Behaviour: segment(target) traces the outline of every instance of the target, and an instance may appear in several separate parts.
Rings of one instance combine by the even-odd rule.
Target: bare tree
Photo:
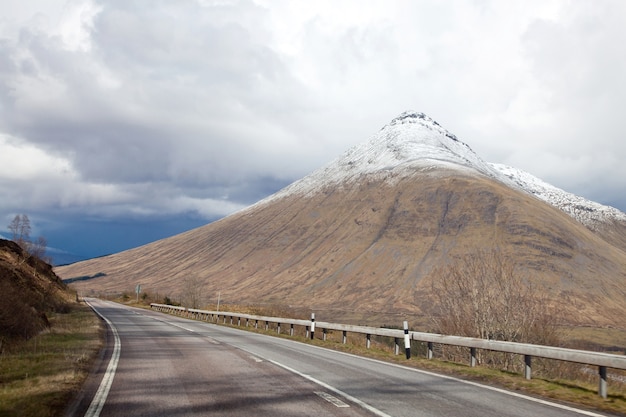
[[[12,240],[22,247],[24,250],[28,249],[28,244],[30,241],[30,233],[31,231],[30,220],[26,214],[17,214],[8,226],[8,230],[12,233]]]
[[[435,271],[432,288],[436,301],[435,313],[433,319],[439,333],[498,340],[553,345],[558,344],[557,327],[557,315],[552,311],[545,292],[517,269],[511,258],[506,258],[495,250],[478,252],[459,259]],[[497,360],[508,369],[510,357]]]
[[[36,257],[47,262],[51,262],[51,260],[46,258],[45,256],[47,245],[47,241],[44,237],[40,236],[34,242],[30,240],[31,226],[29,217],[25,214],[17,214],[13,219],[8,226],[8,230],[12,233],[12,240],[16,243],[31,256]]]
[[[204,283],[200,277],[196,276],[188,276],[183,279],[182,301],[184,305],[190,308],[197,308],[201,307],[204,301]]]
[[[51,260],[46,256],[47,240],[43,236],[39,236],[36,241],[32,242],[28,245],[30,249],[28,249],[30,254],[46,262],[50,263]]]

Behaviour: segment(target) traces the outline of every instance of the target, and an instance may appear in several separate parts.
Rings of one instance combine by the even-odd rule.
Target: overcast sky
[[[86,258],[116,252],[202,225],[249,205],[329,162],[353,145],[365,141],[401,112],[411,109],[428,114],[489,162],[505,163],[527,171],[562,189],[626,211],[626,116],[626,2],[621,0],[533,1],[444,1],[325,1],[235,0],[162,1],[4,0],[0,20],[0,234],[7,236],[7,226],[16,213],[29,214],[34,236],[46,236],[49,246]]]

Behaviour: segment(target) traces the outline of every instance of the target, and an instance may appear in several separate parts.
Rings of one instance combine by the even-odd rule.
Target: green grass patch
[[[73,306],[69,313],[61,314],[51,314],[49,318],[51,328],[27,341],[17,342],[6,346],[0,357],[0,417],[53,416],[60,415],[84,382],[95,358],[102,344],[102,326],[99,319],[88,306],[82,304]]]

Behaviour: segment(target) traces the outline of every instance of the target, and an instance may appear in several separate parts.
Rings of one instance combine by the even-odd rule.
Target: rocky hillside
[[[28,339],[49,326],[46,313],[53,311],[65,311],[68,307],[68,301],[67,288],[53,271],[51,266],[38,259],[28,255],[22,248],[12,241],[0,239],[0,338],[4,340],[15,338]]]
[[[118,254],[57,268],[62,278],[97,277],[73,283],[81,292],[131,291],[139,282],[146,291],[175,297],[181,295],[185,281],[191,278],[201,283],[208,300],[215,300],[219,291],[224,302],[281,305],[315,310],[321,319],[366,321],[387,320],[394,315],[426,317],[432,304],[431,285],[438,279],[435,269],[469,253],[490,249],[515,262],[519,270],[544,288],[572,324],[623,325],[621,318],[626,314],[626,256],[625,223],[618,218],[603,219],[617,233],[610,238],[602,228],[590,228],[580,220],[540,198],[506,173],[481,159],[469,147],[424,114],[408,112],[399,116],[366,142],[354,148],[326,166],[272,196],[234,215],[197,229]]]

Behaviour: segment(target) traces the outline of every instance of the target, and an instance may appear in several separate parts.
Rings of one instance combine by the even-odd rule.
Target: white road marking
[[[324,347],[312,345],[307,346],[312,348],[329,351],[335,353],[360,359],[394,367],[400,368],[414,372],[451,380],[457,382],[482,388],[519,398],[565,410],[592,417],[606,417],[606,415],[580,409],[537,398],[531,397],[526,395],[471,381],[464,380],[449,376],[432,372],[405,366],[389,362],[386,362],[375,359],[360,356],[349,353],[329,349]]]
[[[278,362],[272,360],[268,360],[269,362],[281,367],[314,383],[321,386],[326,389],[335,393],[336,394],[345,398],[349,401],[354,403],[376,415],[380,417],[391,417],[391,416],[350,395],[338,389],[327,384],[308,375],[302,373],[296,370]]]
[[[532,397],[522,394],[486,385],[471,381],[464,380],[449,376],[401,365],[360,356],[344,352],[334,350],[319,346],[311,345],[306,345],[310,348],[324,350],[360,359],[396,367],[415,372],[455,381],[461,383],[478,387],[490,390],[511,396],[525,399],[534,402],[592,417],[606,417],[606,415],[580,409],[537,398]],[[379,416],[384,417],[392,417],[379,410],[343,392],[316,379],[272,360],[266,359],[267,361],[299,375],[353,402]],[[176,323],[164,322],[176,326]],[[242,350],[252,353],[240,347],[238,347]],[[294,343],[300,343],[295,341],[288,341]]]
[[[350,406],[336,397],[333,396],[325,392],[321,391],[315,391],[314,393],[325,400],[339,408],[349,408]]]
[[[250,358],[256,362],[258,363],[263,362],[263,360],[255,356],[250,355]]]
[[[112,355],[104,376],[98,389],[84,417],[98,417],[105,403],[114,378],[120,355],[121,349],[121,343],[117,329],[115,327],[110,320],[105,317],[89,304],[92,308],[100,317],[104,319],[107,324],[111,329],[114,336],[114,347]]]

